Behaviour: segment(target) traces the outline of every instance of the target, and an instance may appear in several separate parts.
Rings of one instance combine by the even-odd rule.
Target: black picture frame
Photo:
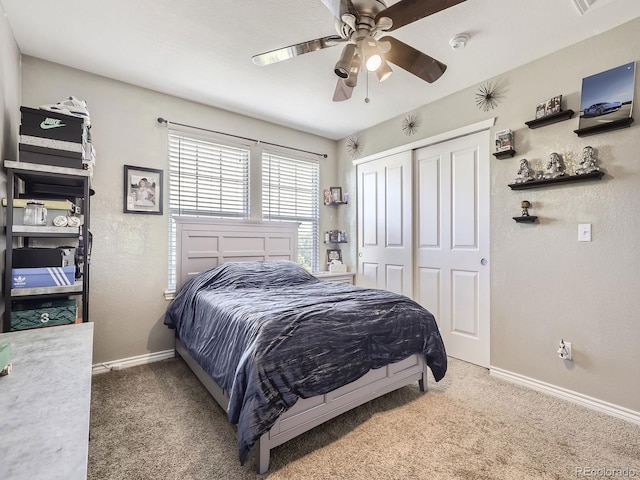
[[[342,263],[342,254],[341,249],[327,249],[326,254],[327,261],[327,265],[331,264],[332,260],[338,260]]]
[[[334,203],[343,203],[342,187],[330,187],[330,191],[333,204]]]
[[[163,215],[163,170],[129,165],[124,165],[123,204],[123,213],[154,214],[159,215]]]

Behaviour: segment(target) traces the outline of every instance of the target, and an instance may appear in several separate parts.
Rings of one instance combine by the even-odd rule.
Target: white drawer
[[[317,278],[324,281],[339,282],[343,283],[354,284],[354,280],[355,274],[352,272],[338,273],[322,272],[318,272],[313,274]]]

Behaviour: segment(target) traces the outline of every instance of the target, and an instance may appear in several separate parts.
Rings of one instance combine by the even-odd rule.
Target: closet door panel
[[[358,248],[358,270],[357,281],[358,285],[389,290],[413,298],[413,270],[412,257],[413,253],[412,220],[412,152],[404,152],[357,165]]]

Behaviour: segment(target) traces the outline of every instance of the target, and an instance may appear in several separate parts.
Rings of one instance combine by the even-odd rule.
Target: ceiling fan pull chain
[[[369,93],[369,71],[365,69],[366,83],[366,96],[364,100],[366,104],[370,102]]]

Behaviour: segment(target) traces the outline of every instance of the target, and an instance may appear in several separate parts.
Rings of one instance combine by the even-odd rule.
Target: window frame
[[[306,156],[300,153],[273,147],[263,147],[261,153],[261,181],[260,185],[261,207],[261,213],[263,221],[285,221],[300,222],[300,228],[298,238],[298,263],[313,272],[319,271],[320,263],[320,163],[317,158]],[[280,200],[284,197],[295,198],[296,204],[294,208],[298,212],[286,211],[276,214],[270,210],[272,185],[271,177],[267,179],[272,169],[272,162],[275,159],[281,169],[286,163],[290,166],[294,164],[307,172],[300,177],[297,176],[297,170],[291,175],[286,175],[279,178],[286,180],[277,193]],[[300,178],[312,180],[299,192],[299,182]]]
[[[181,129],[170,128],[167,135],[168,183],[167,193],[169,218],[168,223],[168,250],[167,281],[169,291],[175,291],[177,282],[176,273],[176,244],[174,215],[201,217],[250,219],[251,213],[251,163],[252,157],[251,144],[231,141],[216,135],[205,135]],[[191,205],[182,206],[183,196],[181,191],[184,173],[181,164],[182,158],[195,155],[195,159],[188,160],[200,164],[198,157],[203,156],[202,167],[211,169],[208,178],[212,180],[211,185],[199,189],[198,183],[201,178],[197,170],[199,165],[194,165],[195,172],[191,176],[193,191],[191,202],[196,202],[195,207]],[[216,204],[211,191],[216,191],[214,187],[216,162],[212,154],[206,162],[207,152],[219,151],[218,179],[219,209],[212,208]],[[202,152],[191,153],[182,157],[181,153],[174,154],[172,149],[179,148],[181,140],[203,148]],[[234,182],[239,187],[235,194],[239,195],[239,200],[224,204],[223,189],[232,192],[233,188],[229,189]],[[225,180],[224,169],[228,172],[241,172],[243,176],[235,182]],[[245,162],[238,169],[224,164],[235,160]],[[206,188],[210,189],[209,196],[203,195],[203,206],[199,209],[198,204],[201,200],[198,194],[205,193]],[[190,186],[187,179],[185,185]],[[212,202],[205,207],[207,201]]]

